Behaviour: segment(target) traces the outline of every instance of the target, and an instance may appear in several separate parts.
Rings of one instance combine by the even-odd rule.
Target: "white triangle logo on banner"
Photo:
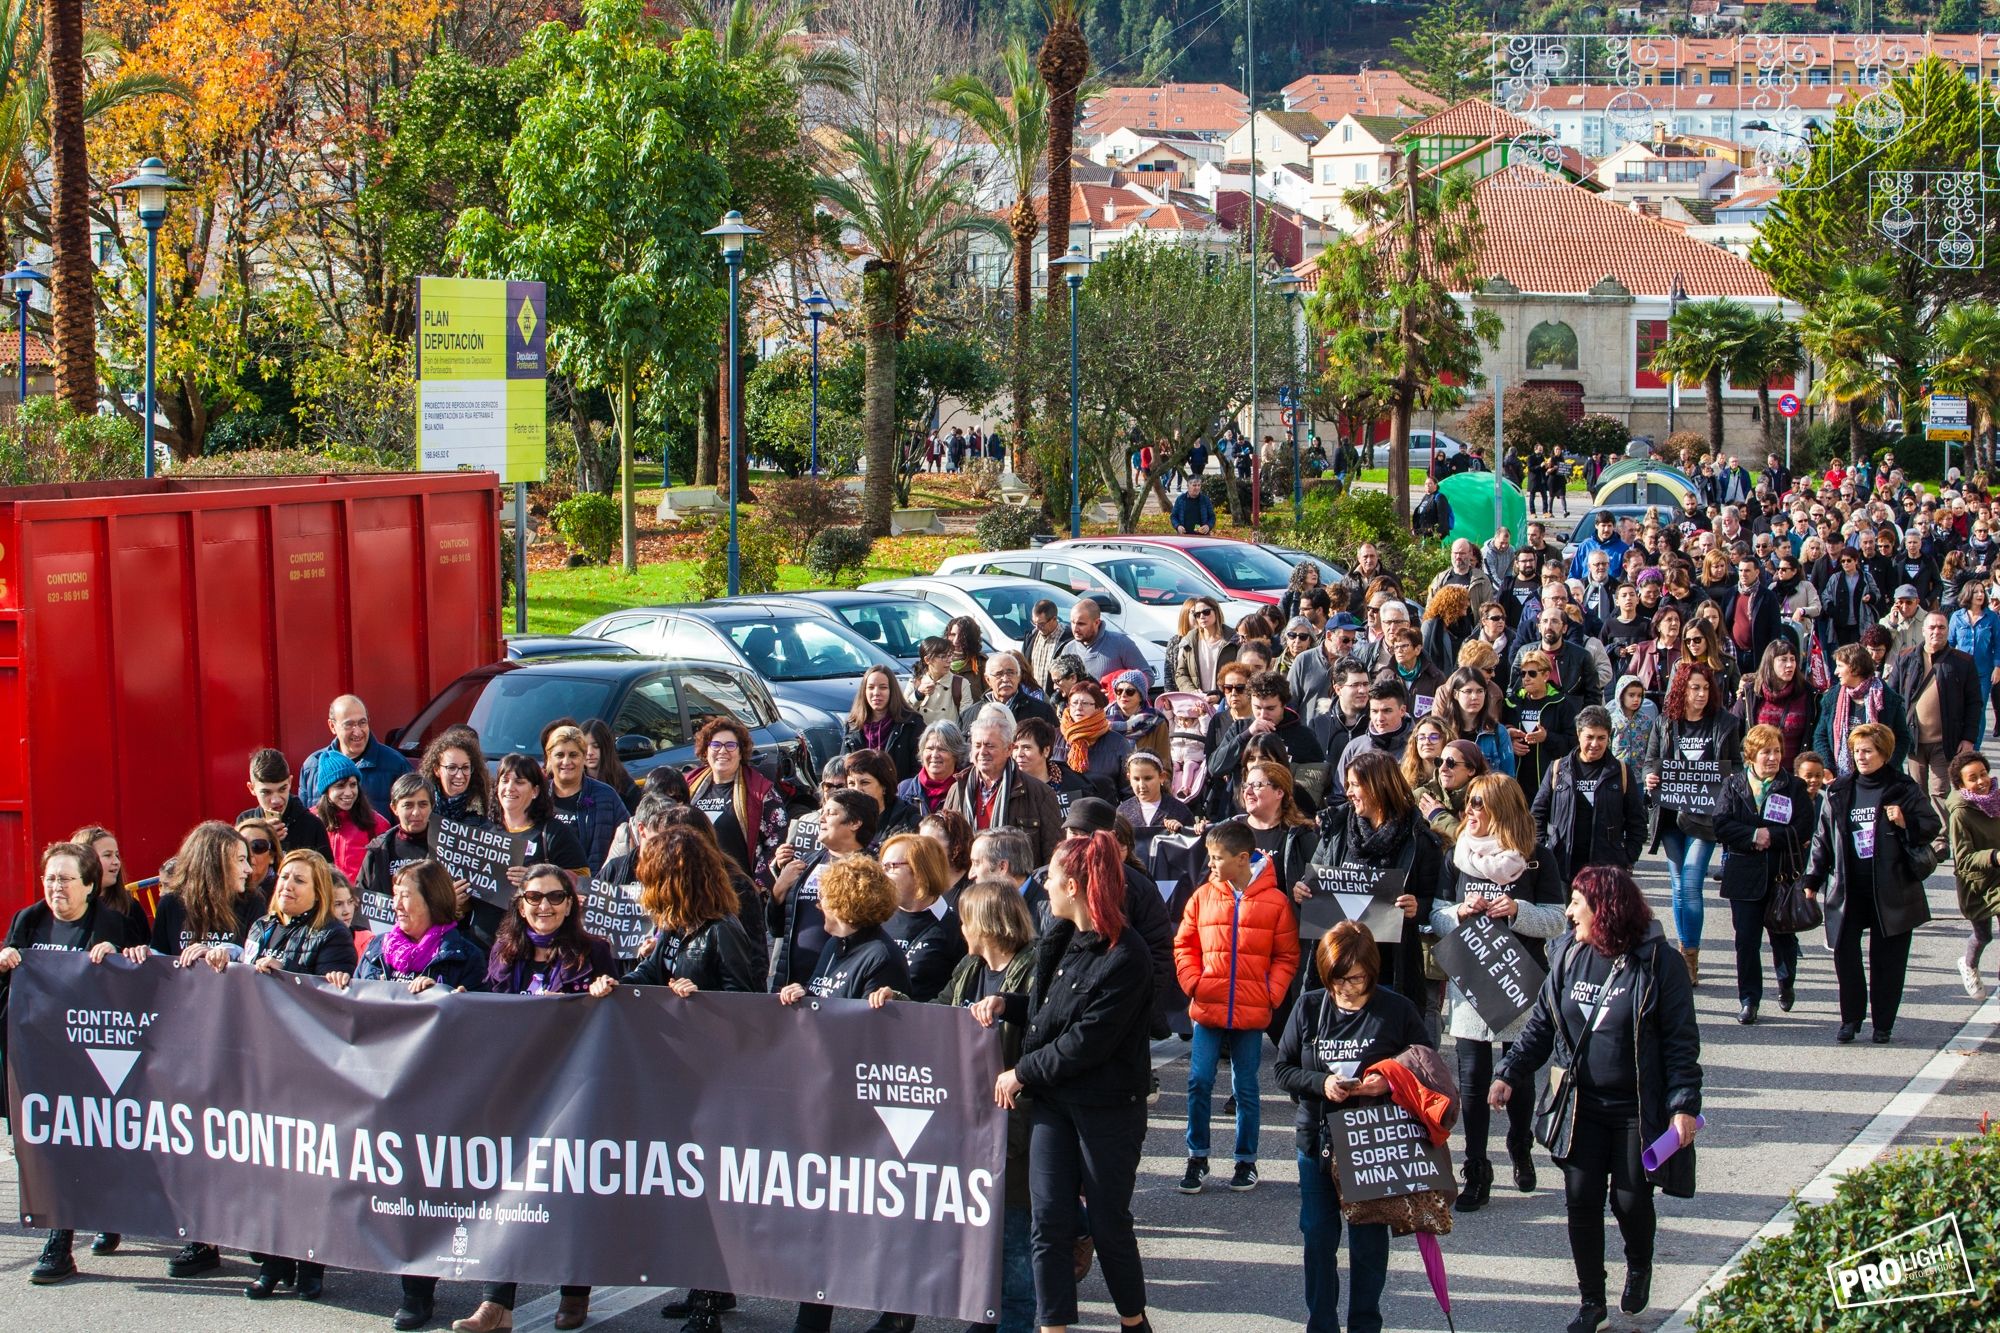
[[[934,1114],[934,1110],[899,1107],[878,1106],[873,1108],[888,1130],[900,1156],[905,1157],[923,1131]]]
[[[113,1095],[117,1095],[140,1055],[137,1050],[122,1050],[86,1048],[86,1053]]]
[[[1373,895],[1366,893],[1337,893],[1333,894],[1348,921],[1361,922],[1365,913],[1373,901]]]

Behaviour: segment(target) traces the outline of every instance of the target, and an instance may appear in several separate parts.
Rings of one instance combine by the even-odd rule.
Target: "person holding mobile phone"
[[[1362,925],[1352,921],[1340,923],[1318,941],[1311,962],[1324,989],[1308,989],[1294,1008],[1280,1041],[1274,1076],[1297,1103],[1295,1137],[1300,1188],[1300,1226],[1303,1235],[1307,1333],[1341,1333],[1339,1246],[1343,1225],[1326,1117],[1354,1098],[1382,1097],[1390,1090],[1381,1075],[1363,1073],[1378,1061],[1392,1059],[1411,1047],[1432,1044],[1415,1003],[1379,985],[1381,958],[1372,937]],[[1350,1275],[1348,1333],[1374,1333],[1381,1329],[1380,1298],[1386,1279],[1389,1244],[1388,1225],[1355,1223],[1349,1231]]]

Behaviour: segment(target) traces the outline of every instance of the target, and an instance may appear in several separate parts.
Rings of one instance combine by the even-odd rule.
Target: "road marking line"
[[[583,1327],[591,1327],[675,1290],[669,1287],[617,1286],[593,1290],[590,1300],[590,1315]],[[515,1313],[515,1329],[521,1333],[553,1327],[553,1319],[560,1306],[560,1292],[552,1292],[519,1308]]]
[[[1873,1161],[1920,1115],[1963,1066],[1964,1059],[2000,1032],[2000,995],[1989,998],[1960,1029],[1884,1107],[1795,1197],[1811,1204],[1831,1201],[1837,1180]],[[1685,1333],[1692,1328],[1691,1318],[1698,1304],[1727,1280],[1747,1252],[1763,1240],[1790,1231],[1796,1215],[1795,1202],[1789,1201],[1689,1297],[1660,1328],[1660,1333]]]

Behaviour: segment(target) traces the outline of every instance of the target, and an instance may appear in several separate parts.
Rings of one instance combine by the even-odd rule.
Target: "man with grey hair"
[[[1372,674],[1379,665],[1389,660],[1389,653],[1384,645],[1389,635],[1399,626],[1406,626],[1412,623],[1412,617],[1407,603],[1392,592],[1385,590],[1377,595],[1371,609],[1380,628],[1374,637],[1357,645],[1353,654]]]
[[[1481,560],[1478,548],[1469,539],[1459,538],[1451,544],[1449,565],[1431,580],[1427,590],[1427,600],[1444,586],[1453,585],[1467,588],[1472,607],[1476,608],[1493,599],[1493,584]]]
[[[954,781],[940,808],[954,810],[965,817],[975,833],[1004,828],[1016,829],[1030,840],[1038,865],[1045,863],[1062,839],[1061,810],[1054,793],[1046,784],[1020,771],[1012,759],[1015,720],[1003,705],[987,705],[970,726],[970,763]]]
[[[975,835],[971,849],[970,875],[975,882],[991,878],[1005,880],[1017,891],[1037,866],[1032,842],[1022,831],[1010,828],[996,828]]]
[[[1003,649],[986,658],[984,673],[989,693],[967,707],[961,714],[960,725],[968,730],[987,705],[1002,705],[1017,721],[1038,716],[1053,726],[1060,724],[1055,709],[1047,702],[1032,695],[1023,687],[1027,669],[1020,655]]]

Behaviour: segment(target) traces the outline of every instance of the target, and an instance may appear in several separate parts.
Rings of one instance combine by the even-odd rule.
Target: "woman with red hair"
[[[1098,832],[1062,843],[1050,864],[1045,884],[1051,920],[1039,943],[1031,991],[990,996],[971,1007],[979,1023],[1026,1022],[1021,1057],[995,1084],[995,1102],[1012,1110],[1024,1092],[1031,1094],[1029,1152],[1032,1240],[1039,1327],[1064,1331],[1078,1318],[1074,1256],[1080,1194],[1087,1205],[1098,1261],[1124,1327],[1148,1332],[1144,1279],[1130,1204],[1147,1128],[1147,1100],[1151,1080],[1149,1032],[1154,996],[1153,964],[1143,938],[1126,924],[1122,849],[1113,833]]]
[[[1561,945],[1524,1030],[1497,1067],[1487,1100],[1497,1109],[1533,1092],[1536,1072],[1554,1056],[1551,1083],[1562,1070],[1576,1108],[1568,1141],[1548,1145],[1564,1172],[1570,1244],[1582,1306],[1567,1326],[1569,1333],[1592,1333],[1607,1321],[1603,1215],[1607,1192],[1624,1241],[1627,1273],[1620,1309],[1638,1315],[1649,1303],[1656,1219],[1652,1195],[1655,1184],[1681,1199],[1694,1193],[1695,1163],[1691,1146],[1674,1153],[1652,1171],[1645,1168],[1641,1151],[1672,1128],[1685,1146],[1695,1141],[1702,1099],[1700,1041],[1690,982],[1627,869],[1590,865],[1576,875],[1567,913],[1572,929]]]

